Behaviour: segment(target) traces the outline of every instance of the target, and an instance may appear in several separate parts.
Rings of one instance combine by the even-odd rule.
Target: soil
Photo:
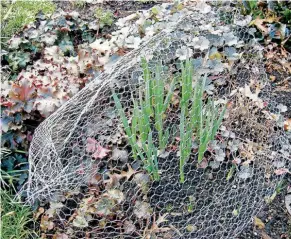
[[[105,10],[111,10],[114,14],[116,18],[119,18],[124,17],[133,13],[139,10],[145,10],[150,8],[162,1],[148,1],[144,2],[132,1],[104,1],[104,3],[92,4],[86,3],[82,6],[79,6],[75,3],[78,1],[54,1],[57,6],[57,9],[61,9],[65,11],[77,11],[80,15],[84,19],[88,20],[95,19],[95,13],[97,8],[101,8]]]
[[[151,205],[161,215],[168,213],[166,226],[172,225],[180,232],[171,238],[177,238],[179,234],[183,234],[183,238],[196,238],[204,236],[208,238],[229,238],[229,231],[237,233],[242,230],[250,215],[259,215],[259,209],[263,196],[268,190],[268,185],[264,183],[264,171],[254,166],[254,177],[250,180],[240,180],[235,176],[229,181],[226,180],[226,173],[231,167],[231,163],[227,162],[223,163],[218,169],[203,169],[196,166],[197,159],[193,154],[185,167],[185,181],[182,185],[179,181],[179,166],[178,159],[180,158],[172,154],[166,159],[159,158],[159,168],[163,173],[160,181],[152,183],[148,195]],[[252,235],[251,228],[247,228],[243,233]],[[226,215],[219,218],[219,225],[215,223],[219,215]],[[237,216],[233,214],[236,209],[240,210]],[[243,195],[249,195],[249,197],[240,197]],[[240,239],[253,237],[245,237],[241,236]],[[252,198],[251,202],[248,198]]]
[[[252,224],[248,225],[237,238],[238,239],[291,239],[291,215],[287,211],[285,204],[285,197],[287,190],[285,189],[282,193],[277,196],[272,203],[261,210],[256,216],[261,219],[265,225],[265,228],[261,229],[256,228],[256,226]],[[291,179],[290,175],[286,180],[290,185]]]

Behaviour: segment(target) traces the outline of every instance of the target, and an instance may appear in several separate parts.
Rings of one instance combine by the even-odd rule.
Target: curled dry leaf
[[[43,207],[39,207],[36,213],[34,213],[34,218],[36,221],[39,217],[39,216],[43,214],[45,210]]]

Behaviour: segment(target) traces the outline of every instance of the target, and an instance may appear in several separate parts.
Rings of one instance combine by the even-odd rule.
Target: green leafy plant
[[[254,16],[255,18],[258,17],[262,18],[264,15],[264,11],[258,7],[258,1],[256,0],[252,0],[248,1],[243,1],[242,3],[243,7],[242,7],[244,14],[250,14]]]
[[[208,144],[215,136],[225,114],[226,106],[221,112],[219,116],[219,109],[216,108],[212,99],[208,99],[206,107],[203,107],[203,93],[205,89],[206,75],[201,79],[197,79],[193,92],[192,84],[193,68],[192,62],[188,60],[182,67],[181,85],[182,91],[182,96],[180,104],[181,109],[180,128],[180,182],[183,183],[185,179],[184,172],[184,166],[191,154],[193,132],[194,132],[199,143],[198,154],[198,163],[201,163]]]
[[[1,148],[1,172],[0,177],[1,183],[3,187],[10,187],[14,189],[14,191],[17,191],[15,187],[16,185],[19,190],[26,180],[28,176],[28,163],[26,158],[24,157],[27,152],[20,150],[14,150],[12,151],[6,148]]]
[[[101,8],[97,8],[96,10],[96,14],[95,14],[96,16],[99,20],[100,28],[102,28],[107,25],[107,26],[111,26],[112,25],[114,21],[114,17],[113,13],[109,10],[104,10]]]
[[[9,239],[11,238],[15,239],[32,238],[37,237],[36,232],[28,228],[28,224],[32,221],[32,212],[30,208],[15,200],[10,192],[1,189],[1,238],[5,239]]]
[[[72,4],[78,8],[84,8],[86,5],[86,1],[84,0],[76,0],[73,2],[74,3]]]

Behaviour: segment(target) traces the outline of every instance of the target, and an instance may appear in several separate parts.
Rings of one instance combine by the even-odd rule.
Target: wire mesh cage
[[[263,66],[261,48],[255,40],[252,30],[244,25],[245,18],[240,15],[238,10],[227,3],[222,6],[206,5],[198,10],[194,8],[176,23],[169,26],[120,60],[110,69],[104,72],[40,125],[35,133],[29,156],[30,169],[29,180],[24,188],[29,204],[50,202],[50,208],[46,214],[47,220],[59,225],[59,233],[64,232],[72,238],[235,238],[271,196],[281,178],[273,172],[287,162],[290,150],[290,139],[286,136],[279,119],[273,117],[279,110],[270,95]],[[70,230],[61,225],[71,225]]]

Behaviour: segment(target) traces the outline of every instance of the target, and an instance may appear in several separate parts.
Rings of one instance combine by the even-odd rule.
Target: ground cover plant
[[[238,13],[242,10],[234,8],[235,4],[208,5],[204,3],[193,5],[189,3],[165,4],[120,18],[117,9],[109,12],[86,2],[78,8],[82,11],[92,5],[92,13],[96,18],[90,24],[76,13],[57,12],[50,19],[39,13],[35,24],[28,27],[10,40],[8,51],[2,55],[3,71],[7,75],[2,93],[2,112],[3,146],[7,147],[1,174],[7,187],[10,180],[18,190],[28,177],[27,168],[28,146],[34,133],[29,158],[29,180],[20,193],[36,210],[34,215],[44,236],[58,238],[110,238],[120,236],[128,237],[197,238],[204,237],[219,238],[235,237],[264,203],[273,201],[277,194],[281,177],[289,175],[288,164],[290,147],[288,109],[284,101],[279,103],[268,84],[268,80],[263,73],[264,63],[261,57],[261,46],[254,41],[254,29],[248,29],[249,24],[261,31],[260,25]],[[263,227],[258,218],[253,219],[257,227]],[[48,117],[43,124],[34,132],[34,127]],[[53,36],[53,42],[47,42],[48,36]],[[60,111],[51,115],[60,106]],[[272,89],[280,89],[271,85]]]

